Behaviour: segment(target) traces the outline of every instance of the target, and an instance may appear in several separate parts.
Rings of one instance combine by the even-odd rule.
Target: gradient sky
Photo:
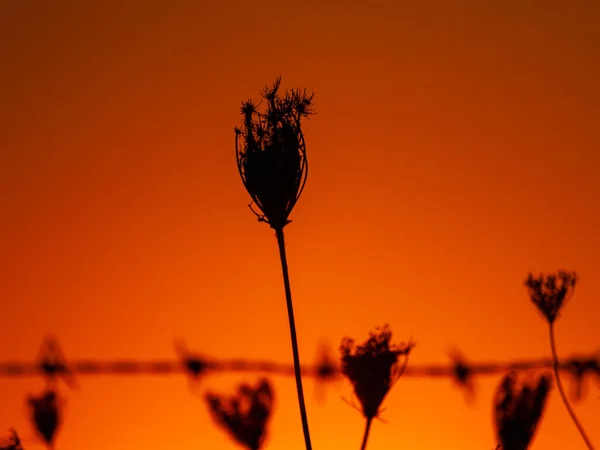
[[[240,101],[257,97],[261,88],[281,73],[284,88],[299,86],[315,91],[318,113],[305,126],[310,171],[307,186],[286,231],[301,355],[305,363],[313,363],[319,344],[327,341],[335,352],[343,335],[363,340],[375,326],[389,322],[398,341],[412,337],[419,342],[410,363],[447,363],[449,349],[459,348],[469,360],[548,357],[547,327],[528,300],[523,281],[529,271],[577,270],[581,281],[557,326],[558,351],[562,356],[599,351],[600,199],[600,4],[596,1],[354,1],[92,2],[74,1],[0,3],[0,178],[0,360],[33,360],[45,333],[55,332],[69,358],[174,358],[173,340],[181,337],[193,349],[209,355],[292,361],[275,234],[253,216],[235,165],[233,128],[238,122]],[[58,438],[59,450],[238,448],[209,419],[202,400],[190,391],[185,377],[105,377],[81,377],[79,391],[61,390],[67,398],[65,423]],[[478,378],[479,397],[470,405],[450,380],[402,379],[394,388],[372,430],[369,449],[489,449],[495,445],[490,402],[499,377]],[[325,402],[317,402],[315,382],[304,381],[314,449],[358,449],[363,429],[362,417],[341,399],[352,397],[347,384],[329,386]],[[15,425],[29,450],[42,449],[27,422],[23,399],[43,388],[42,379],[0,379],[0,431]],[[266,449],[303,449],[293,378],[274,378],[278,399]],[[532,449],[585,448],[555,391]],[[600,385],[591,385],[586,401],[574,405],[593,442],[600,446]],[[232,391],[238,382],[257,380],[255,373],[204,378],[201,388]]]

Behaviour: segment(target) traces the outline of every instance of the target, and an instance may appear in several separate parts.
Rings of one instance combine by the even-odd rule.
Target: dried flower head
[[[497,438],[504,450],[526,450],[535,434],[539,421],[543,413],[547,398],[551,385],[551,377],[544,375],[533,383],[523,383],[521,387],[517,387],[517,375],[514,371],[503,378],[495,394],[494,415]]]
[[[52,390],[47,390],[38,397],[33,396],[28,399],[29,408],[31,408],[32,420],[36,430],[47,444],[52,446],[60,423],[60,407],[57,394]]]
[[[23,450],[20,439],[17,433],[14,429],[10,429],[11,435],[7,438],[2,438],[0,441],[0,450]]]
[[[411,342],[398,345],[391,345],[392,332],[386,324],[370,334],[366,342],[361,345],[355,345],[354,340],[347,338],[343,340],[340,348],[341,356],[341,372],[352,384],[355,395],[361,404],[363,415],[368,419],[372,419],[378,415],[380,407],[385,397],[393,385],[405,370],[408,360],[408,356],[415,344]],[[399,362],[402,356],[403,362]]]
[[[238,389],[237,395],[225,398],[213,393],[208,393],[205,398],[213,419],[231,435],[233,439],[250,450],[260,450],[266,436],[266,425],[273,407],[274,392],[268,380],[262,378],[255,388],[243,383]]]
[[[546,275],[542,274],[535,278],[530,272],[525,282],[531,300],[551,325],[559,315],[562,308],[571,297],[572,297],[577,280],[577,276],[575,272],[559,271],[558,274],[550,274]]]
[[[264,89],[261,95],[267,104],[264,112],[258,112],[258,106],[251,100],[242,103],[241,111],[242,117],[242,127],[235,127],[236,141],[236,154],[238,167],[244,186],[261,212],[253,211],[261,221],[267,222],[275,229],[283,228],[289,222],[288,218],[304,187],[307,176],[306,148],[300,120],[314,114],[312,99],[315,94],[308,94],[306,90],[293,89],[280,96],[279,91],[281,78],[279,76],[273,85]]]

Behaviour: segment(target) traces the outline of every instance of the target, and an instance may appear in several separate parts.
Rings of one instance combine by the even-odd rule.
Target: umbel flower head
[[[262,96],[266,103],[266,109],[263,113],[258,110],[258,105],[251,100],[242,103],[241,111],[242,117],[242,127],[235,127],[237,164],[244,185],[260,212],[256,211],[249,205],[260,221],[268,222],[273,229],[281,229],[289,222],[288,218],[303,190],[307,176],[306,148],[301,126],[301,120],[315,113],[312,104],[314,94],[309,94],[304,90],[293,89],[280,96],[279,91],[281,79],[279,76],[273,85],[262,90]]]
[[[254,387],[243,383],[238,389],[237,395],[226,398],[213,393],[208,393],[205,398],[213,419],[231,435],[233,439],[250,450],[260,450],[266,436],[266,425],[272,410],[274,398],[274,391],[267,379],[263,379]]]
[[[521,387],[517,387],[517,375],[514,371],[503,378],[495,394],[494,417],[497,437],[503,450],[526,450],[535,434],[539,421],[543,413],[547,398],[551,385],[551,377],[544,375],[532,383],[522,383]]]
[[[361,404],[363,415],[368,419],[372,419],[378,415],[380,407],[385,397],[393,385],[405,370],[408,360],[408,356],[415,344],[411,342],[398,345],[391,345],[392,332],[386,324],[370,334],[366,342],[361,345],[355,345],[354,340],[344,337],[340,348],[341,356],[341,372],[351,382],[355,395]],[[399,362],[402,356],[403,361]]]
[[[531,300],[536,306],[551,325],[558,317],[562,308],[571,297],[572,297],[577,280],[577,276],[575,272],[559,271],[558,274],[539,275],[537,278],[530,273],[525,282]]]
[[[29,407],[31,408],[32,420],[36,430],[48,445],[52,446],[60,423],[59,404],[57,394],[52,390],[47,390],[38,397],[33,396],[28,399]]]

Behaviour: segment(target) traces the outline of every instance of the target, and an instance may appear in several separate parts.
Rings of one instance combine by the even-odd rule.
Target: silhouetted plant
[[[237,395],[225,398],[213,393],[208,393],[205,398],[211,414],[215,421],[231,435],[233,439],[250,450],[259,450],[264,442],[266,435],[266,425],[272,411],[274,398],[274,391],[267,379],[261,379],[255,388],[243,383],[238,389]]]
[[[31,417],[36,430],[50,449],[54,448],[54,442],[57,430],[60,424],[60,408],[57,395],[53,390],[47,390],[39,396],[31,396],[28,400],[29,407],[31,408]]]
[[[270,362],[238,360],[221,361],[192,354],[181,342],[176,347],[180,360],[173,362],[164,360],[146,361],[125,360],[107,361],[78,360],[68,363],[57,351],[57,340],[45,340],[41,357],[34,363],[0,363],[0,376],[27,376],[35,374],[45,377],[48,387],[41,395],[29,397],[28,402],[34,427],[49,449],[53,449],[56,434],[62,420],[61,407],[55,386],[58,378],[69,375],[71,382],[76,374],[113,374],[124,375],[185,373],[193,380],[197,380],[206,374],[223,371],[257,371],[284,375],[292,373],[288,366]],[[408,375],[424,377],[453,377],[458,384],[469,392],[474,392],[473,377],[503,371],[507,368],[520,371],[541,368],[553,368],[561,397],[588,447],[593,448],[572,410],[563,389],[559,371],[566,371],[568,375],[574,377],[576,394],[581,395],[582,383],[588,375],[600,380],[600,355],[574,357],[560,363],[557,356],[553,326],[567,301],[572,297],[577,278],[575,273],[561,271],[556,275],[534,277],[530,274],[525,282],[532,301],[538,308],[549,325],[552,359],[505,362],[467,363],[457,351],[452,356],[453,364],[446,366],[434,365],[412,366],[407,370]],[[361,449],[366,448],[373,419],[379,416],[382,404],[393,385],[406,370],[409,356],[415,344],[411,342],[395,345],[391,344],[392,333],[387,325],[371,333],[366,342],[357,346],[352,339],[344,338],[340,347],[341,363],[339,368],[323,350],[315,366],[304,372],[320,381],[331,380],[341,374],[350,381],[366,423]],[[503,378],[495,394],[494,405],[494,422],[499,443],[495,450],[526,450],[534,437],[542,416],[550,388],[551,376],[542,376],[532,383],[522,383],[518,386],[516,372],[512,372]],[[274,394],[269,382],[263,379],[257,386],[241,385],[236,395],[225,398],[211,392],[205,396],[212,417],[240,444],[251,450],[259,450],[264,445],[268,420],[272,412]],[[297,354],[297,343],[293,337],[294,366],[304,427],[306,417]],[[22,450],[21,442],[14,429],[11,437],[0,441],[0,450]],[[283,265],[286,284],[286,299],[292,299],[288,295],[287,266]],[[310,436],[306,432],[307,446],[310,447]],[[295,338],[292,320],[289,329]]]
[[[264,89],[261,95],[267,104],[265,112],[258,112],[258,105],[251,100],[242,103],[241,112],[243,118],[241,128],[235,127],[236,160],[242,181],[254,204],[259,208],[260,212],[255,211],[250,203],[250,208],[257,216],[259,221],[268,223],[275,231],[278,243],[284,281],[298,399],[306,449],[311,450],[310,435],[303,391],[299,356],[283,229],[289,222],[289,216],[305,186],[308,170],[305,141],[302,129],[302,119],[314,114],[312,101],[314,94],[308,94],[306,90],[293,89],[280,96],[279,91],[281,79],[279,76],[273,85]]]
[[[534,436],[543,412],[551,385],[551,378],[544,375],[533,383],[523,383],[521,387],[517,386],[517,375],[514,371],[504,377],[499,385],[495,395],[494,406],[494,419],[497,438],[500,444],[498,448],[505,450],[527,450]]]
[[[535,277],[530,273],[525,283],[532,301],[550,324],[554,323],[559,316],[561,310],[566,303],[573,295],[577,279],[576,272],[559,271],[558,274],[554,274],[542,275]]]
[[[353,387],[354,393],[361,406],[363,415],[366,420],[366,425],[361,449],[365,450],[372,421],[379,414],[381,404],[391,388],[403,373],[408,363],[408,356],[415,344],[411,342],[395,345],[391,344],[392,331],[386,325],[370,333],[366,343],[357,346],[352,338],[344,338],[340,347],[341,359],[341,372],[349,380]]]
[[[0,442],[0,450],[23,450],[20,439],[15,429],[10,429],[11,435],[7,438],[3,438]]]
[[[525,281],[531,301],[535,304],[546,320],[549,326],[549,333],[551,349],[554,365],[554,374],[559,392],[563,402],[567,410],[588,448],[588,449],[593,450],[592,444],[569,402],[563,388],[559,372],[559,362],[556,348],[554,328],[555,321],[560,315],[561,310],[570,298],[572,298],[577,280],[577,276],[575,272],[560,271],[556,274],[540,275],[536,278],[530,273]]]
[[[307,175],[306,147],[301,126],[301,120],[315,113],[312,104],[313,94],[308,95],[306,91],[296,89],[286,92],[282,98],[279,93],[281,79],[279,76],[273,85],[264,89],[261,95],[267,103],[266,111],[262,113],[257,110],[258,106],[251,99],[242,103],[241,111],[243,119],[241,128],[235,127],[236,141],[236,152],[238,167],[243,183],[255,204],[260,209],[260,213],[253,210],[260,221],[267,222],[275,230],[283,228],[289,222],[288,218],[304,187]]]

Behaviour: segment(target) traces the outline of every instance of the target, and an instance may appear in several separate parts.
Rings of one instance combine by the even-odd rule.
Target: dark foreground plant
[[[17,433],[14,429],[11,429],[11,435],[7,438],[3,438],[0,442],[0,450],[23,450],[20,439]]]
[[[308,170],[304,137],[300,122],[315,112],[312,107],[313,94],[296,89],[286,92],[283,96],[279,96],[280,80],[279,76],[273,85],[264,89],[261,95],[266,102],[266,111],[259,113],[258,106],[251,100],[241,103],[242,127],[235,127],[237,164],[242,181],[252,200],[250,208],[257,216],[259,221],[268,223],[275,231],[278,244],[284,282],[298,399],[306,449],[311,450],[311,442],[302,384],[300,362],[287,261],[283,228],[290,222],[288,218],[303,190],[306,180]],[[252,202],[258,207],[259,213],[252,206]]]
[[[537,278],[530,273],[525,281],[531,301],[534,303],[549,325],[549,335],[553,362],[554,374],[559,392],[563,402],[570,416],[582,437],[589,450],[593,450],[592,444],[583,427],[579,421],[565,394],[559,372],[559,361],[556,349],[554,326],[556,320],[560,315],[561,310],[567,302],[573,295],[577,279],[576,272],[559,271],[558,274],[539,275]]]
[[[355,345],[354,340],[349,338],[344,338],[340,347],[341,357],[341,372],[351,383],[356,397],[361,405],[362,413],[366,420],[365,430],[361,446],[361,450],[366,448],[371,425],[374,418],[378,416],[381,404],[391,388],[404,372],[408,362],[408,356],[415,344],[411,342],[395,345],[391,344],[392,333],[387,325],[371,333],[365,343],[361,345]]]
[[[250,450],[260,450],[266,436],[266,425],[272,411],[274,396],[274,392],[268,380],[262,378],[255,388],[243,383],[238,389],[237,395],[225,398],[213,393],[208,393],[205,398],[211,414],[215,421],[227,431],[236,441]]]
[[[32,420],[36,430],[50,449],[54,449],[54,441],[56,436],[56,432],[60,424],[60,407],[57,394],[52,390],[46,390],[41,396],[32,396],[28,399],[28,403],[31,410]]]
[[[499,442],[499,448],[506,450],[525,450],[529,447],[543,413],[551,383],[550,377],[542,376],[532,383],[523,383],[521,387],[517,386],[517,373],[511,372],[503,378],[495,394],[494,407],[494,420],[497,438]]]

